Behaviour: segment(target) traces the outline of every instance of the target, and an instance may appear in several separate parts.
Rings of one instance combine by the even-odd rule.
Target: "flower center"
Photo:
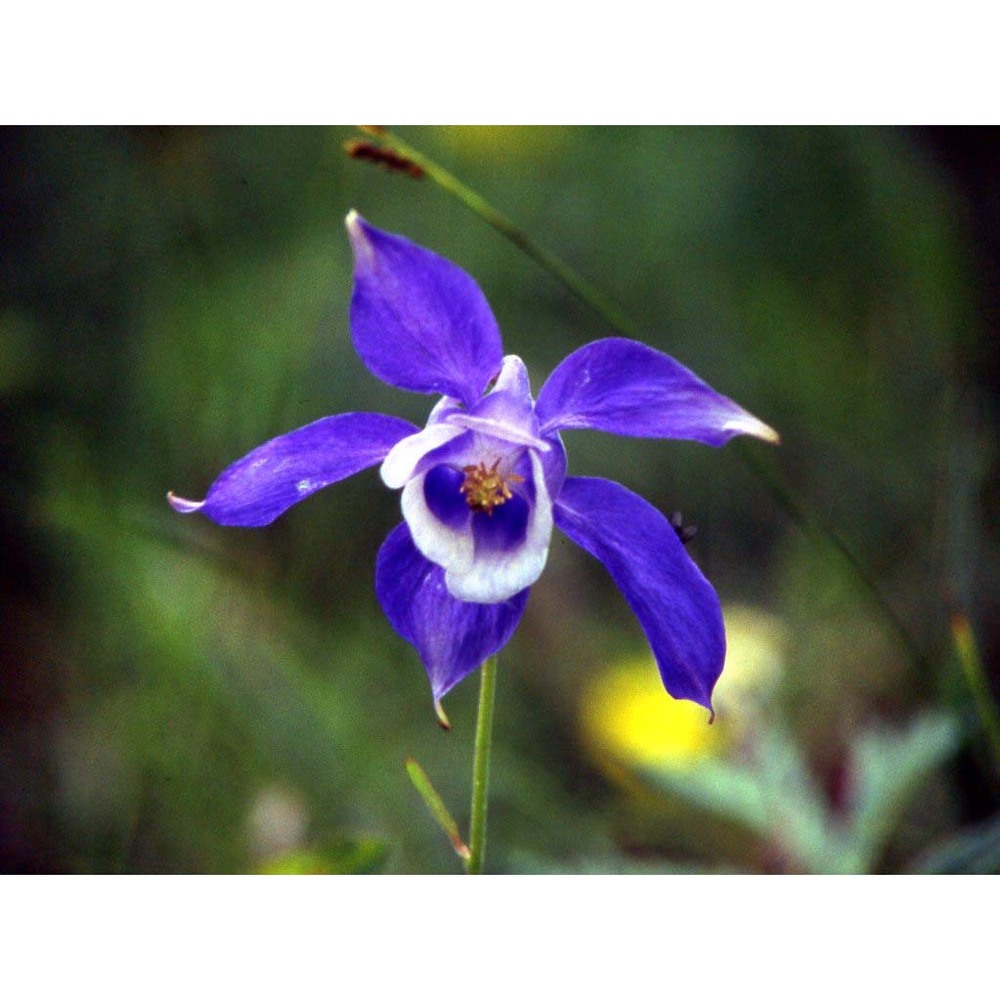
[[[499,458],[488,469],[484,463],[464,466],[461,471],[466,474],[459,491],[464,494],[467,504],[474,512],[492,515],[494,508],[500,506],[513,497],[507,483],[523,481],[523,477],[513,473],[508,474],[506,478],[498,472]]]

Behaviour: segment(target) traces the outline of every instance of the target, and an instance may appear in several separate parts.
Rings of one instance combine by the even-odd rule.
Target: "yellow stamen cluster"
[[[464,466],[461,470],[466,474],[460,490],[465,496],[468,505],[474,512],[492,515],[494,509],[513,497],[507,483],[523,481],[523,477],[513,473],[508,474],[506,478],[497,471],[501,460],[497,459],[488,469],[484,463]]]

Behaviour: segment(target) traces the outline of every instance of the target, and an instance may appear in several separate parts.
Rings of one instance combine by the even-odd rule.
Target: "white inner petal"
[[[383,482],[391,489],[399,489],[406,485],[411,478],[417,465],[426,454],[443,445],[465,432],[463,428],[449,423],[434,423],[427,426],[422,430],[399,441],[389,452],[383,462],[380,471]]]
[[[485,417],[474,416],[466,413],[453,413],[446,418],[449,425],[455,426],[487,434],[498,439],[532,448],[544,452],[550,450],[550,445],[546,442],[526,431],[507,422]]]
[[[540,576],[547,560],[553,525],[552,503],[547,490],[540,460],[534,451],[529,451],[536,498],[530,514],[525,539],[517,549],[507,552],[496,550],[474,553],[470,563],[464,565],[457,559],[450,566],[424,552],[427,557],[446,568],[445,583],[451,595],[460,600],[477,603],[498,603],[508,599],[534,583]],[[471,543],[472,537],[470,529],[468,536]]]
[[[403,488],[401,499],[402,512],[416,547],[426,558],[448,571],[467,572],[473,564],[474,542],[470,525],[461,530],[456,530],[442,523],[427,507],[424,490],[425,473],[408,481]]]

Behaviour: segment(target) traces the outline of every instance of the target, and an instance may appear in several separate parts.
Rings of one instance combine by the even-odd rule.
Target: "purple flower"
[[[777,442],[774,431],[666,355],[628,339],[598,340],[572,353],[553,371],[534,402],[525,366],[518,356],[503,356],[500,332],[486,299],[473,279],[457,266],[403,238],[380,231],[352,211],[346,220],[355,260],[351,321],[354,346],[373,375],[398,388],[441,396],[422,430],[399,418],[369,412],[327,417],[267,442],[223,471],[200,503],[169,495],[170,504],[181,513],[199,511],[221,525],[264,526],[313,492],[380,462],[384,484],[400,491],[404,521],[391,532],[377,556],[375,584],[379,601],[394,629],[417,649],[427,672],[436,706],[451,688],[509,641],[524,611],[530,588],[544,569],[554,525],[604,564],[643,626],[668,693],[711,708],[711,693],[724,665],[725,637],[719,601],[712,587],[689,558],[674,526],[646,501],[619,484],[604,479],[569,477],[560,431],[585,427],[622,435],[687,439],[718,447],[739,433]]]

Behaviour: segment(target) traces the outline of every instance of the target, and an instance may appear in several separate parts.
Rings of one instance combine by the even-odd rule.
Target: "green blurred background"
[[[633,316],[645,342],[673,355],[782,433],[778,450],[757,442],[724,448],[566,433],[571,473],[612,477],[699,527],[688,549],[721,593],[732,651],[713,727],[683,715],[655,688],[641,630],[601,567],[559,535],[519,631],[501,657],[488,866],[491,871],[823,871],[996,870],[999,848],[997,764],[953,642],[952,621],[970,620],[994,707],[998,673],[997,294],[1000,144],[996,131],[807,129],[402,129],[403,137],[451,169]],[[0,131],[0,418],[3,563],[0,840],[4,872],[459,871],[458,863],[407,779],[402,760],[416,756],[465,827],[477,685],[472,676],[445,700],[454,731],[438,730],[420,661],[381,616],[373,592],[374,555],[400,510],[373,470],[317,495],[265,530],[226,529],[170,511],[165,492],[200,498],[221,468],[264,440],[327,414],[359,409],[399,414],[421,425],[433,401],[383,386],[357,360],[349,339],[350,254],[341,221],[349,209],[450,258],[476,277],[496,312],[508,350],[525,358],[536,390],[565,353],[615,331],[537,265],[437,186],[351,159],[342,150],[353,129],[41,129]],[[830,526],[875,582],[910,638],[902,638],[829,536],[809,523]],[[785,483],[811,520],[796,519],[772,484]]]

